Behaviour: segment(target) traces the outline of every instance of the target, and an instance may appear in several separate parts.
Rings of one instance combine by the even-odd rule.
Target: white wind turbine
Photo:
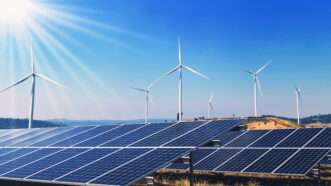
[[[268,62],[261,67],[255,72],[251,71],[247,71],[247,73],[248,73],[252,76],[253,80],[253,93],[254,109],[254,116],[256,117],[258,116],[257,109],[257,90],[258,88],[260,93],[262,96],[262,90],[260,81],[258,75],[271,63],[269,62]]]
[[[150,95],[151,88],[155,85],[155,83],[159,81],[160,79],[160,78],[156,80],[149,85],[146,89],[142,88],[138,88],[134,87],[131,88],[137,91],[142,92],[145,94],[145,123],[148,123],[149,115],[149,103],[151,102]]]
[[[32,46],[31,44],[30,53],[30,60],[32,71],[29,75],[16,82],[4,89],[0,91],[0,93],[2,93],[13,87],[14,87],[30,79],[31,77],[32,81],[31,94],[31,99],[30,112],[28,128],[31,128],[32,126],[33,119],[34,115],[34,109],[35,93],[36,79],[37,77],[41,79],[49,82],[58,86],[63,87],[62,85],[51,79],[41,74],[35,72],[35,58],[33,52]]]
[[[212,112],[216,112],[215,111],[212,101],[213,102],[214,95],[213,91],[210,95],[208,102],[208,110],[207,117],[210,118],[210,114],[211,115],[210,113]]]
[[[295,86],[296,103],[296,107],[297,119],[297,124],[300,125],[300,109],[302,96],[301,93],[301,89],[299,87]]]
[[[182,121],[183,115],[183,106],[182,108],[183,102],[183,92],[182,94],[183,88],[183,69],[189,71],[194,74],[206,79],[210,79],[207,76],[183,64],[182,60],[181,51],[181,47],[180,38],[178,38],[178,65],[166,73],[165,75],[161,76],[161,78],[168,76],[178,71],[179,74],[178,79],[178,117],[179,121]]]

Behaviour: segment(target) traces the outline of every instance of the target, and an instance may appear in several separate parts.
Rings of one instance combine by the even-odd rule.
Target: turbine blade
[[[30,78],[31,76],[31,74],[27,76],[20,80],[5,88],[1,90],[0,89],[0,93],[4,92],[9,89],[18,85],[24,82]]]
[[[32,72],[33,74],[35,71],[35,59],[33,51],[32,43],[32,39],[31,41],[30,52],[30,61]]]
[[[212,102],[214,97],[214,93],[212,92],[210,95],[209,100],[210,104]]]
[[[205,75],[195,70],[190,67],[183,65],[183,68],[201,77],[208,80],[209,78]]]
[[[258,77],[256,77],[257,84],[260,95],[263,95],[261,83]]]
[[[258,74],[264,70],[268,65],[269,67],[269,65],[271,61],[269,61],[266,63],[260,68],[256,71],[256,74]]]
[[[210,110],[214,112],[215,112],[215,109],[212,103],[209,103]]]
[[[41,74],[37,74],[35,73],[36,76],[40,78],[53,84],[60,87],[65,88],[65,86],[57,82],[56,81],[49,78]]]
[[[255,75],[253,74],[255,73],[249,70],[246,70],[244,71],[251,75]]]
[[[182,65],[183,64],[182,61],[181,49],[181,45],[180,38],[179,35],[177,41],[178,39],[178,57],[179,65]]]
[[[131,87],[133,89],[137,91],[144,92],[148,91],[146,90],[141,88]]]

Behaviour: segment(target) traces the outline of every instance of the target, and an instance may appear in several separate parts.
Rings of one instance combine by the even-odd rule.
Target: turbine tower
[[[181,44],[179,36],[178,38],[178,65],[166,73],[165,75],[161,76],[161,78],[167,76],[168,76],[178,71],[178,120],[181,121],[182,121],[183,115],[183,70],[187,70],[196,75],[206,79],[210,79],[207,76],[195,70],[190,67],[183,64],[182,60],[181,49]]]
[[[296,86],[295,88],[296,102],[296,106],[297,120],[297,124],[300,125],[300,114],[301,98],[302,98],[301,95],[301,90],[300,88]]]
[[[2,93],[13,87],[14,87],[30,79],[31,77],[32,81],[31,94],[30,112],[29,119],[28,128],[32,128],[32,126],[34,115],[35,94],[36,78],[39,78],[55,85],[62,87],[64,87],[64,86],[49,78],[41,74],[35,72],[35,58],[33,52],[32,44],[31,43],[30,54],[30,60],[31,68],[32,72],[27,76],[16,82],[6,88],[1,90],[0,93]]]
[[[207,116],[209,119],[211,114],[209,113],[214,112],[215,112],[215,110],[212,102],[214,97],[214,94],[213,91],[210,95],[208,102],[208,112]]]
[[[257,90],[258,88],[260,93],[262,96],[262,90],[260,80],[258,76],[270,63],[271,62],[268,62],[261,67],[255,72],[251,71],[247,71],[248,74],[252,76],[253,80],[253,94],[254,110],[254,116],[256,117],[258,116],[257,109]]]

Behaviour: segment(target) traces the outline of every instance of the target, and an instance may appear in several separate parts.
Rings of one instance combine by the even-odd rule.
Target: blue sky
[[[264,95],[259,97],[258,109],[260,114],[274,114],[286,116],[295,116],[295,100],[293,86],[298,84],[303,92],[303,101],[302,112],[304,116],[321,113],[329,113],[331,86],[331,77],[329,72],[331,68],[331,20],[330,2],[326,1],[300,0],[289,1],[281,0],[264,1],[258,0],[234,0],[230,1],[216,0],[203,1],[197,0],[97,0],[93,1],[79,0],[50,0],[34,2],[49,9],[63,12],[65,16],[50,14],[51,19],[40,16],[32,17],[41,28],[29,30],[33,37],[38,71],[66,85],[67,89],[63,90],[43,82],[38,82],[36,116],[41,119],[56,118],[87,119],[129,119],[142,118],[144,113],[144,100],[143,95],[130,89],[130,87],[145,87],[152,81],[177,64],[177,35],[181,36],[184,63],[209,76],[209,81],[200,78],[188,73],[184,73],[184,117],[206,116],[208,95],[213,91],[215,95],[214,105],[216,109],[215,115],[224,116],[236,115],[245,116],[252,115],[252,80],[243,70],[255,70],[268,60],[272,60],[271,65],[260,75]],[[13,31],[2,26],[0,36],[2,43],[0,53],[0,86],[4,87],[28,73],[29,67],[28,45],[21,43],[19,38],[13,41]],[[176,75],[160,81],[152,91],[151,118],[173,118],[177,110],[177,86]],[[22,86],[15,88],[0,96],[0,117],[26,117],[29,109],[29,82]],[[42,35],[41,29],[48,33]],[[6,29],[11,34],[4,34]]]

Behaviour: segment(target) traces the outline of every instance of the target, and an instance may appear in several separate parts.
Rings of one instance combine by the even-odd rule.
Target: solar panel
[[[214,138],[214,140],[219,140],[219,145],[222,146],[228,143],[240,135],[241,135],[245,132],[241,131],[229,131],[227,132],[223,132]]]
[[[198,146],[203,144],[207,142],[212,138],[221,133],[233,128],[234,127],[240,124],[240,120],[220,120],[218,121],[211,121],[211,122],[204,125],[190,133],[183,136],[165,145],[166,146]]]
[[[188,149],[184,149],[178,148],[168,149],[164,148],[162,149],[157,149],[133,161],[126,164],[101,176],[89,181],[89,183],[98,184],[122,185],[129,185],[135,181],[139,180],[145,175],[147,175],[152,172],[160,168],[166,164],[180,155],[188,151]]]
[[[211,149],[198,149],[193,152],[192,153],[192,158],[193,164],[197,163],[198,162],[213,152],[217,150],[213,148],[209,148]],[[187,169],[189,168],[189,164],[184,163],[181,161],[177,162],[172,163],[170,166],[166,167],[168,168],[173,169]],[[187,155],[188,157],[188,154]]]
[[[240,149],[218,149],[217,151],[213,151],[215,152],[208,155],[210,156],[207,156],[200,162],[194,165],[194,170],[209,170],[211,171],[215,169],[215,168],[223,163],[231,157],[240,151]]]
[[[58,135],[59,134],[65,131],[67,131],[71,129],[72,128],[66,127],[60,127],[58,128],[54,128],[54,129],[47,132],[33,137],[28,139],[29,140],[19,141],[17,142],[12,144],[11,146],[19,147],[23,147],[31,145],[40,141],[43,139],[48,138],[52,136]]]
[[[106,148],[108,149],[93,149],[78,155],[74,157],[48,168],[32,177],[35,178],[43,178],[47,177],[47,180],[53,180],[59,177],[67,174],[87,164],[114,152],[114,151],[118,149],[112,149]]]
[[[274,146],[287,136],[295,130],[293,129],[282,129],[278,130],[274,130],[270,132],[257,141],[251,145],[249,146],[252,147],[272,147]]]
[[[248,149],[241,151],[241,152],[222,165],[222,163],[216,170],[216,171],[225,172],[239,172],[249,165],[251,163],[260,156],[268,150],[266,149]]]
[[[39,149],[31,148],[21,148],[8,152],[10,153],[6,153],[1,156],[0,157],[0,162],[4,163],[20,157],[28,153],[30,153],[36,150],[37,150]]]
[[[245,147],[249,145],[268,132],[270,131],[261,130],[259,131],[249,131],[240,136],[233,141],[226,145],[224,146],[229,147]]]
[[[280,164],[286,160],[293,154],[298,150],[296,149],[272,149],[267,153],[250,166],[243,171],[245,172],[264,173],[272,173],[273,170],[277,168]]]
[[[119,146],[126,146],[131,144],[137,141],[155,133],[171,125],[173,125],[173,123],[157,123],[155,124],[150,124],[131,133],[127,135],[123,136],[119,138],[104,144],[104,145],[101,146],[114,146],[112,147]]]
[[[63,132],[58,135],[54,136],[50,136],[50,137],[43,140],[35,143],[29,146],[36,147],[42,147],[51,145],[55,143],[64,139],[72,137],[92,128],[94,128],[90,126],[86,126],[88,127],[80,127],[72,128],[71,130]]]
[[[58,179],[57,181],[76,182],[82,182],[84,183],[89,181],[125,163],[129,161],[134,158],[138,157],[143,154],[153,149],[140,148],[138,149],[124,149],[103,158],[95,162],[73,172],[63,177]],[[47,179],[47,175],[46,175],[41,178],[43,179]],[[32,177],[35,178],[39,179],[42,177],[38,176],[36,177]]]
[[[16,143],[29,140],[30,138],[43,136],[43,134],[44,134],[52,130],[51,128],[46,128],[48,129],[34,129],[29,132],[12,139],[7,140],[0,143],[0,146],[11,146]]]
[[[323,131],[314,139],[306,146],[309,147],[331,147],[331,129],[329,128],[325,128],[327,129],[323,129],[325,130]]]
[[[110,141],[131,131],[141,127],[145,125],[137,124],[131,124],[129,125],[124,125],[109,131],[100,135],[98,135],[92,138],[75,145],[73,146],[80,147],[93,147],[101,145]]]
[[[287,174],[304,175],[314,167],[322,158],[326,156],[329,150],[327,149],[302,149],[299,151],[283,165],[275,171],[275,173],[282,174]]]
[[[89,149],[68,148],[70,149],[60,149],[60,151],[56,153],[51,155],[32,163],[15,170],[13,170],[3,175],[4,177],[21,178],[25,178],[29,176],[33,175],[39,172],[40,171],[47,169],[49,167],[64,161],[69,158],[88,150]]]
[[[50,146],[57,147],[66,147],[74,145],[85,140],[95,136],[101,133],[103,133],[116,127],[115,125],[110,125],[108,126],[100,126],[93,128],[90,130],[84,132],[80,134],[63,140],[56,143]]]
[[[43,149],[37,150],[27,154],[19,158],[13,160],[6,163],[1,163],[0,166],[0,175],[1,175],[10,171],[14,169],[16,169],[31,162],[39,159],[44,157],[48,155],[56,152],[60,150],[61,149],[51,148],[45,148]]]
[[[160,132],[156,134],[135,143],[131,146],[159,146],[168,142],[196,128],[206,122],[181,122],[183,123],[179,123]]]
[[[322,130],[319,128],[307,128],[305,129],[298,129],[282,142],[276,147],[300,147],[307,143],[310,140],[319,132]]]

